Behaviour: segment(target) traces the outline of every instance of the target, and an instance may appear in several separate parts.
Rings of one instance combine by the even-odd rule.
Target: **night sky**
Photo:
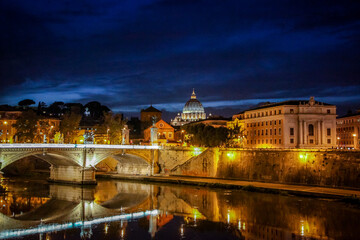
[[[360,107],[360,1],[314,1],[284,1],[254,0],[248,1],[162,0],[78,0],[74,1],[42,0],[31,1],[19,0],[0,0],[0,104],[16,105],[20,100],[28,98],[50,104],[55,101],[80,102],[98,101],[108,106],[115,112],[124,112],[129,116],[152,103],[157,108],[175,113],[180,111],[195,87],[198,98],[206,108],[206,112],[228,116],[264,101],[280,101],[290,99],[307,99],[314,95],[315,99],[338,105],[338,114],[346,113],[349,108],[355,109]]]

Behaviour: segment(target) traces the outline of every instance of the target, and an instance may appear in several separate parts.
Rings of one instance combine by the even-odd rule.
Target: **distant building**
[[[160,145],[164,145],[170,142],[173,142],[174,140],[174,128],[163,120],[159,120],[155,125],[158,130],[157,129],[158,135],[158,144]],[[150,141],[151,135],[151,127],[148,128],[144,130],[144,140],[146,141]]]
[[[336,146],[336,106],[316,101],[311,97],[309,101],[299,100],[294,100],[268,104],[247,110],[233,116],[233,120],[238,119],[242,126],[244,126],[246,138],[244,142],[244,147],[257,148],[330,148]]]
[[[360,110],[359,110],[355,113],[348,113],[347,115],[337,118],[336,122],[337,140],[337,146],[341,148],[352,148],[359,149],[360,143],[359,139],[360,127]]]
[[[13,143],[15,139],[14,140],[15,133],[16,135],[16,130],[12,125],[16,123],[17,119],[22,113],[21,111],[0,111],[0,143]]]
[[[151,126],[154,120],[156,122],[162,119],[162,112],[154,107],[152,106],[149,107],[141,110],[140,114],[141,128],[143,130]]]
[[[172,119],[170,124],[173,126],[181,126],[187,123],[206,119],[206,114],[204,110],[204,108],[201,103],[196,97],[196,95],[194,89],[193,90],[191,97],[186,103],[181,114],[179,113],[173,120]]]

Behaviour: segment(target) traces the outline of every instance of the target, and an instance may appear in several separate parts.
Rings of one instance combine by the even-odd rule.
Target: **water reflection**
[[[237,191],[201,189],[190,187],[150,185],[137,183],[113,181],[100,181],[96,187],[89,188],[61,185],[49,185],[45,182],[16,182],[3,181],[2,183],[9,191],[0,197],[1,208],[0,221],[0,238],[16,237],[25,236],[30,239],[48,239],[61,237],[63,239],[101,239],[105,238],[114,239],[193,239],[349,239],[355,239],[359,236],[360,231],[357,227],[360,219],[359,209],[351,208],[336,202],[304,198]]]

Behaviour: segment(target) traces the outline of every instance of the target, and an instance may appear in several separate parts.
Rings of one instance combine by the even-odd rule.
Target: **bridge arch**
[[[36,151],[32,151],[18,152],[14,154],[7,155],[6,153],[2,153],[2,162],[0,170],[1,169],[3,169],[8,166],[18,161],[27,157],[33,156],[38,158],[48,163],[53,166],[80,166],[80,162],[78,159],[74,159],[74,156],[67,153],[68,152],[56,151],[52,151],[34,150]]]

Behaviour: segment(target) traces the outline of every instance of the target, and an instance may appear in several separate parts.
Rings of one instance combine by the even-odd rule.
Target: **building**
[[[360,143],[359,139],[360,127],[360,110],[359,110],[355,113],[348,113],[347,115],[340,117],[336,120],[337,142],[337,146],[341,148],[352,148],[359,149]]]
[[[154,120],[156,122],[162,119],[162,112],[152,106],[149,107],[141,110],[140,114],[141,128],[143,130],[151,126]]]
[[[201,103],[196,97],[196,95],[194,89],[193,90],[191,97],[186,103],[181,114],[179,113],[173,120],[172,119],[170,124],[173,126],[181,126],[187,123],[206,119],[206,114],[204,108]]]
[[[175,141],[174,140],[174,128],[163,120],[159,120],[161,121],[156,122],[155,127],[157,128],[158,136],[157,138],[158,144],[162,144],[163,145],[167,143]],[[144,130],[144,139],[146,142],[150,141],[151,135],[151,127],[150,127]]]
[[[233,120],[238,119],[245,128],[245,134],[246,138],[244,142],[244,147],[257,148],[331,148],[336,146],[336,106],[316,101],[311,97],[309,101],[297,100],[293,100],[276,103],[267,104],[254,108],[245,111],[233,116]]]
[[[14,141],[14,137],[16,133],[16,129],[12,126],[16,123],[18,117],[20,116],[22,112],[20,111],[0,111],[0,143],[13,143]]]

